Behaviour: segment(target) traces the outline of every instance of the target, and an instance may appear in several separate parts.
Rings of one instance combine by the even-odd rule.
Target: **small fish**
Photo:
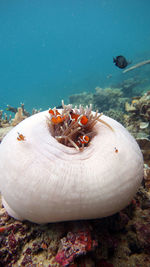
[[[57,109],[49,109],[49,111],[48,111],[51,116],[51,121],[53,124],[57,124],[61,123],[65,120],[65,116],[63,116],[59,113]]]
[[[69,117],[70,121],[75,121],[73,122],[77,121],[77,120],[79,116],[79,114],[74,113],[72,109],[69,114]]]
[[[79,142],[80,140],[81,144],[87,144],[89,141],[89,137],[85,135],[79,137]]]
[[[79,121],[78,123],[80,126],[84,126],[88,123],[88,119],[84,114]]]
[[[88,144],[90,140],[89,136],[85,135],[78,137],[78,139],[76,143],[77,146],[80,147],[85,145],[83,144]]]
[[[24,135],[19,133],[18,131],[18,135],[17,140],[20,141],[25,141],[26,140]]]
[[[122,69],[124,69],[126,66],[127,68],[127,66],[129,63],[124,56],[120,55],[120,56],[115,57],[117,58],[113,58],[113,64],[114,62],[116,66]]]
[[[85,126],[88,122],[88,118],[84,115],[79,119],[78,124],[81,126]],[[77,121],[80,116],[81,115],[74,113],[72,110],[69,115],[70,120],[73,121]]]
[[[115,146],[114,150],[115,148],[115,153],[118,153],[118,150]]]
[[[53,117],[54,116],[60,115],[60,114],[57,109],[49,109],[48,113],[49,111],[49,115],[50,113]]]

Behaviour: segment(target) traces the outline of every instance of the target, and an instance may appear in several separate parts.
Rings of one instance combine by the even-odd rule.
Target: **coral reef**
[[[102,112],[105,114],[107,113],[108,116],[112,115],[111,117],[115,119],[117,117],[120,119],[117,121],[122,122],[123,120],[123,113],[121,113],[125,111],[125,104],[129,99],[125,97],[124,98],[123,92],[121,88],[117,89],[119,88],[113,89],[115,88],[104,88],[96,87],[95,90],[97,92],[91,93],[86,92],[82,93],[73,95],[69,97],[69,102],[74,105],[78,105],[81,104],[84,106],[88,105],[91,103],[93,107],[93,110],[99,110],[97,111]],[[121,116],[121,117],[117,115],[118,113],[119,111]]]
[[[114,119],[124,125],[124,112],[120,110],[114,109],[110,109],[107,111],[105,111],[105,115],[110,117]]]
[[[112,267],[141,266],[149,267],[150,253],[150,241],[149,237],[150,231],[149,221],[150,217],[149,212],[150,205],[149,194],[143,187],[141,187],[132,203],[124,210],[110,217],[97,220],[60,223],[41,225],[28,222],[20,222],[9,217],[3,208],[1,209],[0,228],[0,260],[1,266],[40,266],[47,267],[52,266],[57,267],[66,266],[74,266],[78,267],[85,266],[107,266]]]
[[[31,114],[27,111],[26,110],[24,106],[24,103],[21,103],[21,107],[15,108],[17,107],[13,107],[9,105],[7,105],[7,109],[6,107],[7,112],[11,112],[15,114],[15,116],[16,117],[12,118],[12,115],[10,115],[8,116],[5,112],[3,115],[3,110],[0,110],[0,128],[8,127],[11,126],[15,126],[23,120],[28,117],[37,113],[41,111],[41,109],[38,110],[33,108]]]
[[[136,139],[142,151],[144,158],[145,165],[146,164],[150,166],[150,139],[146,138],[141,138],[143,137],[139,138]]]
[[[81,92],[83,93],[76,94],[69,96],[69,103],[73,104],[74,105],[81,105],[85,106],[87,105],[89,106],[92,102],[93,104],[93,94],[88,92]]]
[[[131,103],[127,102],[126,101],[125,108],[127,113],[124,116],[124,123],[126,127],[132,134],[136,139],[140,147],[143,154],[144,160],[144,180],[147,187],[150,188],[150,91],[145,92],[142,96],[133,97]]]
[[[0,129],[2,127],[6,127],[10,126],[11,116],[10,114],[9,116],[9,118],[5,112],[4,117],[3,114],[3,110],[0,110]]]
[[[115,89],[116,88],[117,88],[122,91],[122,92],[125,98],[126,97],[131,97],[136,94],[138,93],[139,95],[141,92],[141,91],[139,87],[139,85],[143,84],[146,80],[141,78],[134,76],[136,77],[132,77],[128,79],[126,79],[121,82],[111,86],[111,87]]]
[[[23,110],[21,107],[18,107],[17,112],[15,114],[14,120],[13,118],[11,124],[13,126],[15,126],[19,123],[26,118],[28,117],[24,115]]]
[[[126,97],[124,100],[123,95],[123,94],[121,90],[119,89],[105,88],[105,89],[98,87],[95,88],[96,92],[96,93],[93,94],[93,102],[94,108],[98,109],[100,112],[104,112],[109,109],[115,109],[123,111],[124,107],[125,101],[127,101]]]
[[[66,237],[63,237],[60,241],[61,243],[56,256],[55,258],[57,262],[59,262],[61,266],[67,266],[71,263],[72,263],[75,258],[80,256],[82,255],[86,255],[86,253],[90,251],[96,247],[98,245],[96,241],[91,239],[91,231],[89,228],[89,224],[87,228],[84,227],[82,230],[82,227],[76,231],[75,232],[75,228],[73,232],[68,232]]]
[[[25,107],[24,103],[20,103],[21,107],[20,105],[19,110],[20,108],[22,112],[22,116],[28,117],[37,113],[41,111],[41,109],[38,109],[38,110],[34,108],[33,108],[31,113],[28,112],[25,108]],[[12,106],[8,105],[7,106],[6,110],[12,112],[16,114],[18,112],[18,108]]]
[[[150,90],[143,95],[144,96],[133,97],[131,103],[127,102],[126,101],[125,108],[127,113],[124,117],[125,120],[124,121],[126,126],[131,133],[137,138],[146,137],[146,138],[150,136],[150,122],[149,124],[150,118]]]

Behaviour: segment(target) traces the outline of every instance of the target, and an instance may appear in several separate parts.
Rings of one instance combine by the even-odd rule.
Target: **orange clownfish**
[[[71,110],[69,114],[69,117],[70,121],[75,121],[73,122],[77,121],[77,120],[79,116],[80,115],[76,114]]]
[[[84,115],[79,119],[78,124],[81,126],[83,126],[87,124],[88,120],[88,118]],[[79,114],[75,114],[72,110],[69,115],[70,120],[73,121],[77,121],[80,116]]]
[[[118,150],[115,146],[115,153],[118,153]]]
[[[88,122],[88,119],[84,114],[79,121],[79,125],[81,126],[85,126]]]
[[[79,146],[83,144],[87,144],[88,143],[90,139],[87,135],[82,135],[84,136],[81,136],[78,138],[77,145],[79,145]]]
[[[56,108],[55,110],[49,109],[49,113],[51,116],[51,122],[54,124],[58,124],[64,121],[65,120],[65,116],[61,116],[61,115]]]
[[[49,115],[50,113],[53,117],[54,116],[60,115],[60,114],[56,108],[55,110],[49,109],[48,113],[49,111]]]
[[[20,141],[25,141],[25,135],[24,137],[22,133],[21,135],[18,131],[18,135],[17,140]]]

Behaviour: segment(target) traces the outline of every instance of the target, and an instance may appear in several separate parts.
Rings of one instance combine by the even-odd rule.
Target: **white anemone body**
[[[48,111],[43,111],[24,120],[10,131],[4,138],[0,146],[0,188],[3,198],[3,205],[11,216],[21,220],[27,220],[38,223],[43,223],[70,220],[99,218],[111,215],[125,207],[131,201],[141,182],[143,175],[143,160],[141,152],[135,140],[121,124],[114,120],[103,115],[101,119],[108,123],[113,129],[113,131],[103,123],[99,122],[95,126],[97,133],[93,138],[88,146],[82,151],[78,151],[74,148],[68,147],[60,143],[51,135],[47,126],[46,119],[48,115]],[[22,141],[17,141],[18,132],[24,135],[26,140]]]

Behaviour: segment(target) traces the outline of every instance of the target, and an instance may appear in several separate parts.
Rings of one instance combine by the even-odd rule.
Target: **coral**
[[[105,115],[110,117],[116,120],[122,124],[124,125],[124,115],[123,111],[115,109],[110,109],[107,111],[105,111]]]
[[[81,104],[84,106],[88,105],[91,103],[93,107],[94,110],[99,110],[99,112],[103,112],[107,111],[111,109],[122,111],[124,111],[124,107],[125,103],[128,99],[123,96],[123,93],[121,89],[107,88],[103,88],[105,89],[98,87],[95,88],[96,92],[92,93],[90,93],[86,92],[70,96],[69,99],[70,103],[74,105],[78,105]]]
[[[26,118],[28,117],[23,114],[23,110],[22,107],[18,107],[17,112],[15,114],[14,120],[13,118],[11,124],[13,126],[15,126],[19,123]]]
[[[26,110],[24,106],[25,106],[24,103],[20,103],[21,105],[21,107],[18,107],[22,109],[22,115],[26,117],[28,117],[37,113],[41,111],[41,109],[38,109],[38,110],[34,108],[32,110],[31,114]],[[8,105],[7,106],[6,110],[12,112],[16,114],[18,112],[18,108]]]
[[[143,96],[134,97],[133,96],[132,101],[130,105],[127,101],[125,107],[125,108],[127,112],[131,112],[133,117],[140,118],[144,120],[142,121],[148,121],[149,123],[150,119],[150,91],[146,92]]]
[[[121,83],[118,83],[114,85],[112,85],[112,88],[117,88],[121,90],[125,98],[126,97],[131,97],[136,94],[140,94],[141,93],[141,89],[139,88],[139,84],[140,85],[145,82],[145,79],[140,79],[137,77],[131,77],[131,78],[123,80]]]
[[[149,165],[145,164],[144,165],[144,179],[145,185],[149,190],[150,188],[150,163],[149,161]]]
[[[124,117],[124,121],[126,126],[128,129],[135,137],[140,138],[149,138],[150,128],[150,122],[149,124],[150,118],[150,93],[149,91],[144,94],[144,95],[136,97],[133,97],[131,103],[127,102],[126,103],[125,108],[127,113]]]
[[[34,264],[31,266],[37,266],[37,261],[40,265],[40,258],[38,261],[38,254],[42,254],[44,258],[44,263],[48,267],[54,260],[55,264],[52,266],[59,266],[55,261],[55,257],[61,235],[63,228],[59,225],[54,225],[51,227],[48,226],[50,225],[40,226],[26,222],[22,223],[21,222],[12,220],[5,211],[4,209],[1,209],[0,224],[0,265],[5,266],[12,266],[14,263],[14,266],[29,266],[29,264]],[[55,233],[55,226],[58,229]]]
[[[144,158],[144,162],[150,166],[150,140],[148,138],[144,138],[140,137],[142,138],[137,138],[137,141],[142,151]]]
[[[135,227],[137,233],[137,237],[140,245],[142,250],[144,248],[150,256],[150,226],[149,222],[144,222],[146,223],[136,223],[134,227]]]
[[[10,114],[9,118],[5,112],[4,117],[3,116],[3,110],[0,110],[0,129],[2,127],[6,127],[10,126],[11,116]]]
[[[16,112],[18,111],[16,107],[13,107],[9,105],[8,104],[6,110],[14,113],[18,113]]]
[[[73,266],[77,267],[86,266],[106,266],[111,267],[142,266],[149,267],[149,261],[150,257],[149,252],[149,223],[150,217],[149,210],[150,206],[149,195],[142,186],[137,193],[136,197],[128,207],[120,212],[112,216],[97,220],[69,222],[39,225],[28,222],[20,222],[9,217],[4,208],[0,208],[0,262],[2,266],[40,266],[40,264],[45,267],[54,266],[52,267]]]
[[[93,94],[91,93],[85,92],[81,92],[83,93],[76,94],[69,96],[69,103],[73,104],[74,105],[80,105],[84,106],[89,105],[92,103],[93,103]]]
[[[17,111],[16,113],[16,108],[11,107],[9,106],[8,110],[14,112],[15,114],[14,120],[13,118],[11,124],[13,126],[15,126],[23,120],[28,117],[31,116],[31,114],[25,110],[24,105],[25,104],[21,103],[21,107],[19,107],[18,106]],[[32,112],[32,116],[33,115],[41,111],[41,109],[37,110],[38,109],[33,109]]]
[[[113,109],[118,109],[123,110],[124,105],[125,101],[123,98],[123,94],[121,90],[117,89],[105,88],[105,89],[98,87],[96,87],[96,93],[93,94],[93,102],[94,108],[99,110],[101,112],[105,112],[106,110]]]
[[[59,249],[55,258],[57,262],[59,262],[61,266],[63,266],[64,267],[69,265],[75,258],[85,254],[95,248],[96,245],[97,247],[97,242],[93,240],[92,240],[90,231],[89,229],[86,229],[82,230],[78,230],[78,232],[68,232],[66,237],[63,237],[61,240],[61,244]]]

